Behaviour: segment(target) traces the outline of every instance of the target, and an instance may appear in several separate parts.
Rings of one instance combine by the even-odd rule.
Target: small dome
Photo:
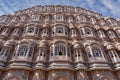
[[[110,44],[110,43],[106,41],[102,43],[104,44],[102,45],[106,46]]]
[[[99,25],[95,25],[94,27],[97,31],[98,30],[101,28]]]
[[[120,49],[120,43],[118,42],[117,43],[116,41],[115,46],[119,51]]]
[[[49,23],[45,23],[43,26],[43,28],[49,27],[48,24]]]
[[[38,48],[39,47],[46,47],[47,45],[47,41],[46,40],[42,40],[39,44]]]
[[[73,23],[70,23],[69,26],[70,30],[71,29],[75,27]]]
[[[11,46],[15,45],[15,41],[14,40],[10,40],[6,42],[5,42],[4,46]]]
[[[105,47],[109,50],[110,49],[114,49],[116,48],[112,45],[108,45]]]
[[[73,44],[73,48],[81,48],[83,46],[76,40],[75,40],[71,43]]]
[[[76,40],[75,39],[72,43],[73,45],[77,43],[80,43]]]
[[[85,42],[84,45],[85,48],[87,46],[91,44],[89,42]]]
[[[80,44],[77,43],[72,46],[76,49],[77,48],[81,48]]]

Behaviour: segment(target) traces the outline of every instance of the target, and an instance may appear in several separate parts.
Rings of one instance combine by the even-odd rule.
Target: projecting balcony
[[[14,62],[10,63],[7,67],[7,69],[22,69],[31,70],[31,66],[30,63],[25,62],[27,63],[23,62]]]
[[[105,37],[101,37],[100,40],[105,41],[107,41],[107,38]]]
[[[23,34],[23,38],[28,38],[33,39],[38,38],[38,35],[33,33],[25,33],[27,34]]]
[[[116,57],[110,60],[112,60],[112,63],[120,63],[120,58],[116,58]]]
[[[49,70],[56,69],[63,69],[74,70],[72,65],[70,63],[66,62],[54,62],[50,63],[47,69]]]
[[[42,36],[41,34],[42,38],[48,38],[50,36],[47,34],[42,34]]]
[[[73,34],[69,36],[71,36],[71,38],[78,38],[77,34]]]
[[[88,59],[90,60],[88,61],[89,63],[89,68],[90,70],[103,69],[107,69],[111,70],[111,66],[109,65],[108,64],[106,60],[104,58],[100,57],[95,57],[97,58],[93,57]]]
[[[67,20],[54,20],[51,22],[56,23],[64,23],[65,25],[66,21]]]
[[[110,40],[115,41],[119,41],[119,40],[116,36],[115,38],[111,38]]]
[[[0,58],[1,63],[2,62],[6,62],[7,56],[1,55]]]
[[[35,65],[33,68],[36,69],[41,69],[45,70],[45,64],[43,64],[47,61],[46,60],[45,56],[39,56],[36,58]]]
[[[40,57],[39,55],[36,59],[36,62],[45,62],[46,60],[47,59],[43,56]]]
[[[52,37],[57,38],[67,38],[68,36],[69,35],[62,33],[64,34],[60,33],[56,33],[52,35]]]
[[[19,61],[20,62],[24,61],[29,62],[31,62],[31,58],[29,57],[20,56],[18,57],[13,57],[11,61],[12,62]]]
[[[100,57],[92,57],[88,59],[89,61],[87,62],[91,63],[95,63],[96,61],[96,63],[103,62],[107,62],[104,58]]]
[[[57,56],[50,56],[50,61],[49,59],[50,63],[52,61],[64,61],[71,62],[71,57],[68,57],[59,55]]]
[[[82,35],[81,38],[86,39],[95,39],[95,36],[91,35]]]
[[[1,34],[0,35],[0,39],[6,39],[7,38],[9,34],[7,33],[3,33]]]
[[[75,63],[80,62],[84,62],[84,61],[82,57],[77,57],[73,59],[75,60],[74,61]]]
[[[10,59],[10,64],[6,67],[9,69],[15,68],[18,69],[16,68],[21,69],[25,69],[30,70],[31,69],[30,66],[31,68],[30,62],[31,64],[31,58],[29,57],[25,57],[21,56],[23,57],[20,56],[18,57],[13,57],[11,61]]]
[[[13,34],[10,36],[14,39],[16,39],[20,38],[20,35],[18,34]]]
[[[114,66],[115,70],[120,70],[120,58],[118,57],[113,57],[111,60]]]

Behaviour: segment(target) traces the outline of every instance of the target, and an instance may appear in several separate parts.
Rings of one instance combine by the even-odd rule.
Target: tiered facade
[[[91,11],[78,7],[67,6],[55,5],[51,5],[47,6],[37,6],[30,8],[22,10],[16,11],[13,16],[9,14],[0,16],[0,80],[120,80],[120,22],[115,19],[109,17],[105,18],[100,14],[95,12]]]

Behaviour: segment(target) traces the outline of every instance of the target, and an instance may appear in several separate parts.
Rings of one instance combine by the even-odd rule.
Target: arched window
[[[22,31],[18,28],[15,28],[13,32],[13,34],[18,34]]]
[[[63,33],[64,30],[63,27],[57,27],[56,29],[56,33]]]
[[[110,50],[109,53],[110,57],[113,58],[118,57],[118,55],[116,51],[114,50]]]
[[[110,30],[110,31],[107,32],[110,39],[116,38],[116,36],[114,32]]]
[[[71,16],[68,17],[68,22],[73,22],[73,17]]]
[[[34,15],[32,15],[32,21],[39,21],[41,17],[40,15],[36,14]]]
[[[27,16],[23,15],[25,16],[22,16],[20,21],[23,22],[27,20]]]
[[[91,34],[91,30],[89,28],[85,28],[85,33],[87,34]]]
[[[58,12],[62,12],[63,10],[63,8],[61,7],[55,7],[55,11]]]
[[[119,38],[120,38],[120,30],[116,30],[116,32]]]
[[[40,50],[39,48],[38,55],[40,57],[45,57],[46,51],[46,50],[41,48]]]
[[[42,33],[44,34],[48,34],[48,29],[46,28],[44,29],[43,29]]]
[[[45,17],[45,21],[50,21],[50,15],[46,15]]]
[[[7,56],[9,51],[9,49],[4,47],[3,47],[1,51],[0,50],[0,55],[3,56]]]
[[[4,28],[2,32],[3,33],[9,33],[9,28]]]
[[[21,45],[18,51],[18,56],[26,56],[26,55],[28,51],[28,46],[24,45],[22,47]]]
[[[86,38],[88,36],[93,36],[93,30],[91,28],[85,27],[86,28],[81,28],[79,29],[80,33],[81,36],[85,36],[86,34]]]
[[[100,38],[105,38],[106,37],[104,31],[103,30],[99,30],[98,33],[99,38],[102,39]]]
[[[92,24],[96,24],[97,23],[96,19],[92,17],[91,19],[90,17],[90,20]]]
[[[99,47],[92,47],[92,50],[94,57],[102,57],[101,51]]]
[[[18,21],[18,17],[13,17],[11,22],[17,22]]]
[[[27,31],[27,33],[33,33],[34,31],[34,27],[29,27]]]
[[[62,14],[56,14],[58,15],[54,15],[54,20],[57,21],[64,21],[64,15]]]
[[[0,22],[7,22],[8,18],[7,16],[1,16],[0,18]]]
[[[81,37],[82,38],[91,37],[95,38],[94,32],[95,31],[90,28],[86,27],[85,28],[81,28],[79,29]]]
[[[77,16],[77,22],[86,22],[87,21],[85,16]]]
[[[71,31],[70,29],[70,36],[73,37],[75,35],[77,35],[76,29],[72,29]]]
[[[38,13],[43,11],[43,7],[41,6],[37,7],[34,7],[33,11],[34,9],[34,12],[38,12]]]
[[[118,25],[116,20],[112,19],[109,19],[107,20],[109,25],[112,26],[117,26]]]
[[[52,11],[52,7],[49,7],[47,6],[43,9],[47,12],[51,12]]]
[[[105,21],[102,19],[101,20],[100,18],[99,23],[101,26],[106,25]]]
[[[52,28],[52,34],[68,34],[67,28],[63,26],[59,26],[61,25],[57,26],[56,26]]]
[[[1,34],[2,35],[7,37],[9,35],[10,31],[10,29],[8,28],[4,28]]]
[[[80,57],[81,55],[81,51],[76,49],[77,50],[74,50],[75,57]]]
[[[66,49],[64,45],[56,45],[55,48],[55,55],[60,55],[61,56],[66,54]]]

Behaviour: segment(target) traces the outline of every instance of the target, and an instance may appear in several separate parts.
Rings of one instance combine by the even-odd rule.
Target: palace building
[[[13,14],[7,14],[0,16],[0,80],[120,80],[120,21],[115,19],[111,17],[104,17],[100,14],[80,7],[67,6],[57,5],[52,5],[40,6],[41,5],[33,7],[22,10],[17,11]]]

